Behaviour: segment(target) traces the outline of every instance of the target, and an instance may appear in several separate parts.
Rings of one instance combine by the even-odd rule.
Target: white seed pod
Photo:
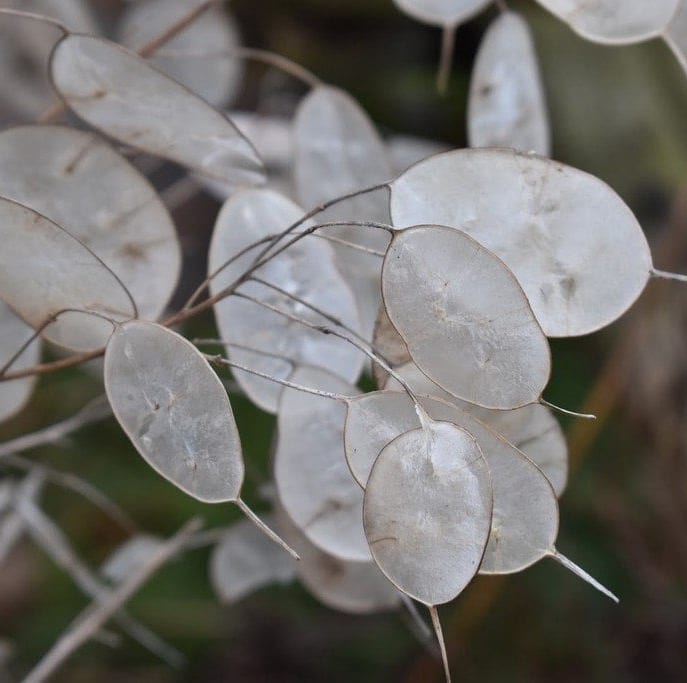
[[[555,493],[543,473],[523,454],[477,419],[451,404],[427,397],[419,397],[422,404],[432,419],[446,421],[469,432],[477,441],[489,468],[493,490],[493,512],[489,539],[480,568],[480,573],[510,573],[519,571],[550,554],[554,546],[558,530],[558,507]],[[388,441],[419,427],[419,420],[412,401],[405,393],[382,391],[364,395],[349,402],[345,433],[346,453],[351,470],[364,487],[369,488],[370,480],[366,479]]]
[[[562,494],[567,483],[568,471],[568,450],[563,431],[558,421],[547,406],[540,404],[532,404],[508,411],[499,411],[487,410],[465,403],[462,407],[507,440],[511,444],[524,453],[545,475],[558,497]]]
[[[160,316],[172,295],[178,280],[181,263],[180,249],[172,220],[152,186],[142,174],[96,135],[61,126],[22,126],[0,132],[0,185],[3,195],[27,206],[51,219],[92,250],[119,278],[131,293],[141,317],[154,320]]]
[[[264,534],[249,519],[243,519],[229,527],[214,548],[210,559],[209,570],[211,583],[216,593],[222,601],[229,603],[237,602],[260,588],[275,583],[290,583],[296,576],[296,562]],[[275,526],[273,517],[268,516],[263,520],[271,526]],[[299,548],[298,553],[303,557]]]
[[[373,561],[345,561],[328,554],[313,544],[309,540],[290,519],[285,511],[281,510],[278,518],[280,531],[291,546],[295,548],[301,558],[296,567],[297,574],[306,589],[325,605],[333,609],[353,614],[369,614],[396,609],[400,604],[400,593],[388,580]]]
[[[343,443],[345,407],[341,402],[286,387],[281,396],[278,418],[278,445],[274,463],[274,476],[280,501],[288,515],[314,545],[335,557],[347,561],[370,561],[370,554],[362,527],[362,491],[351,475],[346,462]],[[289,379],[296,384],[352,396],[358,393],[356,389],[340,379],[321,369],[302,367],[297,369]]]
[[[410,362],[395,368],[395,373],[406,382],[414,393],[431,396],[453,404],[478,419],[521,451],[540,468],[549,481],[559,498],[566,487],[568,471],[568,449],[560,424],[548,407],[539,403],[529,404],[520,408],[509,410],[490,410],[456,398],[446,392],[428,378],[414,363]],[[393,377],[389,377],[383,388],[388,390],[403,391],[402,387]]]
[[[50,71],[53,85],[69,107],[84,121],[119,141],[158,156],[175,161],[201,174],[226,183],[253,185],[264,182],[262,162],[251,144],[225,116],[187,89],[150,65],[142,58],[118,45],[97,37],[79,34],[68,34],[57,43],[51,56]]]
[[[523,454],[478,420],[451,404],[428,397],[420,397],[421,403],[433,419],[449,421],[440,424],[452,424],[474,435],[481,448],[488,466],[493,490],[493,513],[489,537],[479,570],[483,574],[505,574],[519,571],[546,557],[554,559],[608,597],[617,602],[616,596],[554,547],[558,529],[559,513],[554,491],[542,472]],[[366,468],[374,461],[373,474],[388,445],[378,456],[374,451],[384,430],[387,437],[418,424],[419,420],[413,404],[406,395],[383,391],[374,393],[349,401],[349,410],[356,410],[354,431],[347,426],[347,449],[356,438],[360,447],[354,464],[359,468],[359,477],[364,477]],[[357,437],[358,429],[366,421],[363,414],[369,412],[368,421],[377,418],[378,432],[370,443]],[[405,431],[391,445],[410,433]],[[371,473],[366,490],[370,489]]]
[[[351,473],[360,486],[365,489],[372,468],[377,457],[384,447],[403,433],[421,427],[413,402],[405,392],[389,390],[366,393],[348,400],[344,432],[344,445],[346,459]]]
[[[351,382],[356,381],[362,369],[363,355],[352,345],[333,335],[326,335],[290,320],[276,312],[239,297],[229,297],[215,303],[214,310],[222,340],[239,346],[228,346],[227,353],[233,361],[278,378],[286,378],[298,363],[320,366]],[[306,236],[256,271],[255,275],[340,320],[343,324],[357,332],[361,329],[358,309],[352,292],[335,266],[333,252],[329,244],[314,236]],[[263,238],[280,233],[304,214],[303,209],[273,190],[260,189],[238,192],[224,205],[217,219],[209,253],[209,270],[211,275],[242,250]],[[259,282],[245,282],[238,291],[305,320],[330,326],[330,322],[305,305]],[[276,383],[235,369],[237,381],[255,403],[268,412],[276,412],[282,387]],[[266,245],[260,244],[227,266],[212,279],[210,290],[214,294],[232,283],[248,269]],[[309,221],[298,229],[304,229],[313,224]]]
[[[144,534],[137,534],[118,546],[108,557],[100,569],[101,575],[116,585],[128,579],[131,574],[136,572],[143,566],[157,553],[164,542],[160,537]]]
[[[305,97],[298,107],[293,124],[293,173],[296,192],[300,203],[309,208],[356,190],[386,182],[394,175],[385,145],[366,113],[347,92],[328,86],[317,86]],[[364,336],[370,338],[380,299],[379,283],[381,264],[379,257],[339,245],[334,245],[341,270],[355,292],[361,314]],[[341,201],[315,217],[318,222],[351,221],[374,221],[389,224],[388,197],[385,189]],[[388,236],[384,231],[354,226],[326,228],[326,234],[378,251],[384,251],[388,243]]]
[[[544,156],[550,156],[550,135],[548,117],[534,44],[527,23],[518,13],[508,11],[500,14],[489,27],[482,40],[474,65],[471,79],[468,103],[468,138],[471,147],[507,147],[525,151],[533,151]]]
[[[636,43],[659,36],[671,20],[681,0],[652,0],[648,1],[608,0],[596,0],[592,2],[585,0],[537,0],[542,6],[565,22],[577,33],[588,40],[599,43],[611,45],[620,45]]]
[[[425,225],[405,229],[395,234],[385,257],[382,274],[383,297],[389,318],[404,340],[413,359],[423,372],[452,395],[489,408],[514,408],[538,400],[550,374],[550,353],[547,341],[518,282],[503,262],[462,231],[436,225]]]
[[[110,321],[120,321],[135,317],[136,309],[130,294],[112,271],[90,250],[61,227],[33,210],[9,199],[0,198],[0,241],[3,246],[0,252],[0,296],[21,318],[35,329],[44,328],[41,335],[58,345],[77,350],[90,350],[103,347],[114,327]],[[51,318],[59,313],[59,317],[51,323]]]
[[[115,416],[133,444],[149,465],[183,491],[203,502],[237,501],[243,480],[244,470],[240,441],[229,399],[222,384],[205,359],[192,344],[179,335],[157,324],[143,321],[130,321],[117,327],[106,347],[104,376],[106,391]]]
[[[25,323],[5,304],[0,299],[0,367],[5,365],[33,335],[33,330]],[[32,392],[36,382],[36,376],[32,376],[0,383],[0,422],[8,419],[21,410],[27,402]],[[34,365],[39,361],[41,350],[40,340],[34,340],[21,354],[9,369],[12,371],[25,369]]]
[[[149,61],[162,71],[187,87],[214,106],[224,106],[237,92],[242,73],[242,62],[231,54],[239,46],[239,36],[236,26],[224,9],[218,6],[211,6],[182,31],[164,45],[161,55],[154,55]],[[204,0],[179,0],[172,2],[165,0],[140,0],[123,11],[118,30],[118,42],[136,52],[165,32],[200,4]],[[164,56],[165,52],[172,53],[176,51],[180,56]],[[184,57],[184,51],[192,53]]]
[[[355,100],[345,91],[329,86],[319,86],[312,89],[299,105],[293,123],[294,153],[294,176],[297,193],[301,202],[307,206],[314,206],[352,191],[389,180],[392,173],[385,146],[369,117]],[[375,202],[370,203],[370,197],[360,197],[359,202],[368,210],[368,219],[375,220],[374,212],[379,212]]]
[[[395,4],[406,14],[423,23],[440,26],[455,26],[471,18],[492,3],[493,0],[394,0]]]
[[[429,223],[451,226],[467,233],[502,259],[519,280],[544,331],[550,337],[577,336],[595,331],[613,322],[632,305],[644,288],[652,270],[649,248],[640,226],[631,211],[617,194],[601,180],[584,172],[544,158],[501,149],[469,149],[440,154],[417,164],[392,183],[391,212],[394,225],[400,227]]]
[[[406,432],[384,447],[376,460],[366,484],[363,517],[365,532],[373,558],[389,579],[404,593],[429,607],[450,601],[460,593],[478,571],[489,535],[492,511],[492,494],[489,470],[478,445],[470,434],[450,423],[427,421],[422,428]]]

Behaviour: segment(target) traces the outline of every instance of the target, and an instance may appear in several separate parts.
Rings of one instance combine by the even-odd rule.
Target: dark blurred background
[[[455,680],[480,682],[687,681],[687,356],[687,288],[676,283],[651,283],[634,309],[606,331],[585,338],[553,342],[554,372],[546,397],[557,404],[598,415],[598,421],[564,420],[571,453],[571,478],[561,502],[561,528],[557,546],[621,596],[617,607],[550,560],[509,577],[478,577],[455,602],[440,609]],[[81,649],[56,676],[57,681],[213,682],[396,681],[420,683],[443,680],[440,663],[415,639],[404,615],[353,617],[324,608],[297,586],[267,588],[229,609],[219,606],[207,578],[207,551],[196,551],[167,566],[132,600],[130,611],[189,656],[189,666],[175,673],[129,640],[117,650],[92,643]],[[583,41],[529,0],[508,3],[525,14],[533,29],[550,108],[555,158],[599,176],[616,190],[637,214],[651,243],[657,268],[687,271],[687,79],[666,46],[658,40],[631,47],[603,47]],[[452,75],[446,96],[438,95],[434,84],[441,32],[404,17],[389,0],[235,0],[228,4],[246,44],[282,53],[357,97],[384,133],[409,133],[464,147],[466,97],[471,65],[482,33],[496,11],[494,7],[459,29]],[[135,452],[113,420],[85,429],[58,448],[33,450],[31,456],[88,479],[121,504],[145,531],[167,535],[193,514],[201,514],[208,524],[222,525],[240,516],[232,506],[208,506],[195,502],[156,475]],[[68,577],[27,541],[18,546],[0,570],[0,637],[12,640],[17,674],[35,662],[87,603]],[[49,487],[43,504],[87,561],[97,564],[126,536],[90,504],[58,488]],[[1,439],[30,431],[70,414],[100,390],[97,382],[80,369],[44,377],[29,407],[0,430]],[[261,509],[255,486],[266,479],[273,420],[239,397],[233,401],[248,463],[248,502]],[[289,116],[304,90],[297,82],[262,66],[250,65],[237,106]],[[175,216],[190,259],[185,285],[191,287],[203,271],[203,253],[219,203],[203,193],[180,206]],[[119,1],[93,1],[103,22],[113,21],[121,10]],[[189,336],[214,334],[209,316],[186,330]]]

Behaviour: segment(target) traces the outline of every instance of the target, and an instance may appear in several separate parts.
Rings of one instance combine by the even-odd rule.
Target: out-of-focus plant
[[[0,419],[23,410],[40,376],[94,361],[107,395],[60,423],[0,444],[0,459],[26,476],[0,481],[0,561],[25,532],[47,552],[93,602],[62,634],[25,680],[43,681],[89,638],[117,645],[109,621],[174,666],[182,655],[125,611],[128,598],[165,562],[192,548],[212,544],[211,577],[220,599],[233,603],[265,584],[299,579],[322,603],[353,614],[407,608],[424,628],[414,602],[426,606],[450,677],[437,606],[453,600],[477,574],[512,574],[550,556],[614,600],[615,596],[557,549],[558,499],[567,483],[567,448],[552,404],[542,398],[552,370],[548,339],[586,335],[611,324],[632,306],[651,278],[686,279],[655,268],[642,227],[622,199],[601,179],[551,159],[550,128],[534,43],[525,20],[500,2],[477,55],[469,95],[467,128],[471,148],[435,153],[435,142],[385,142],[354,98],[282,56],[242,46],[228,13],[216,2],[141,0],[126,7],[116,43],[101,36],[87,3],[37,0],[0,13],[7,77],[0,85],[6,108],[27,123],[0,131]],[[60,473],[19,455],[112,414],[146,462],[184,494],[206,503],[235,503],[248,518],[228,528],[201,529],[194,519],[168,540],[135,532],[98,571],[85,565],[41,505],[42,487],[50,479],[86,496],[129,530],[135,527],[126,512],[75,473]],[[663,36],[683,64],[687,26],[681,1],[539,2],[592,42],[627,44]],[[278,419],[272,488],[262,488],[273,513],[263,521],[243,501],[245,458],[230,399],[238,392]],[[182,303],[169,304],[180,280],[183,253],[168,206],[203,189],[224,199],[208,251],[208,275]],[[247,60],[266,63],[301,81],[308,89],[291,121],[227,111]],[[456,26],[491,7],[489,0],[396,0],[401,11],[444,30],[439,84],[447,83]],[[215,313],[217,338],[189,340],[182,335],[188,322],[210,309]],[[162,168],[175,168],[178,179],[161,197],[148,177]],[[361,390],[361,376],[375,377],[376,391]],[[215,369],[230,368],[235,381],[223,383]],[[33,63],[35,72],[18,76],[15,65]],[[48,82],[58,98],[50,105]]]

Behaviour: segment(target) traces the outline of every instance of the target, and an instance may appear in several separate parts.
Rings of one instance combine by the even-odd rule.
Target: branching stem
[[[325,398],[346,402],[351,398],[342,394],[315,389],[261,372],[225,358],[208,354],[204,354],[206,358],[209,362],[240,370],[248,373],[293,389]]]
[[[138,590],[155,572],[177,553],[186,542],[201,526],[200,520],[194,519],[182,527],[178,533],[160,546],[157,552],[125,582],[109,595],[106,601],[89,606],[58,639],[52,648],[26,677],[23,683],[40,683],[48,679],[73,653],[93,636]]]
[[[235,291],[234,296],[245,299],[285,317],[304,326],[319,332],[337,337],[359,349],[364,354],[374,363],[378,365],[399,383],[411,399],[415,405],[415,409],[423,426],[431,420],[419,401],[415,393],[404,378],[399,375],[366,343],[361,343],[336,330],[322,325],[318,325],[249,295]]]

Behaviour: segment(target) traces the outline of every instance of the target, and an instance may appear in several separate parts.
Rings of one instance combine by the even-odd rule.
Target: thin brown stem
[[[256,257],[250,269],[234,282],[218,294],[214,295],[213,302],[225,298],[256,270],[280,253],[305,237],[317,234],[317,231],[323,228],[353,226],[384,230],[393,234],[394,228],[387,224],[369,221],[340,221],[324,223],[313,226],[295,234],[295,229],[313,216],[307,214],[284,231],[261,238],[244,247],[213,271],[194,291],[182,308],[181,313],[190,310],[211,281],[232,264],[252,250],[264,244],[268,244],[267,248]],[[294,234],[293,239],[268,256],[269,249],[289,234]],[[383,257],[383,253],[348,243],[345,244]],[[364,189],[361,193],[365,193],[387,185]],[[357,192],[340,199],[342,201],[358,194]],[[316,213],[325,210],[326,207],[318,207]]]
[[[300,240],[320,228],[347,225],[356,225],[392,231],[392,227],[386,224],[370,222],[334,222],[313,226],[299,233],[270,253],[273,247],[308,220],[338,203],[357,196],[390,187],[388,183],[381,183],[332,199],[309,211],[283,231],[271,237],[263,239],[246,247],[230,259],[206,279],[195,291],[189,301],[195,301],[208,285],[210,280],[225,268],[243,255],[261,244],[267,244],[266,248],[256,257],[252,265],[237,279],[219,292],[201,302],[190,307],[186,306],[161,323],[167,327],[173,327],[212,308],[217,302],[229,296],[259,268]],[[103,355],[105,347],[48,363],[40,364],[22,370],[0,374],[0,382],[25,377],[44,374],[76,366]],[[398,380],[408,392],[407,385],[403,380]]]
[[[77,366],[103,355],[105,350],[104,347],[95,350],[74,355],[54,361],[38,364],[34,366],[20,370],[4,373],[0,375],[0,382],[8,381],[36,375],[41,375]]]
[[[104,396],[100,396],[87,404],[74,415],[66,419],[32,433],[18,437],[0,444],[0,459],[9,455],[47,444],[56,442],[82,427],[105,418],[111,414],[110,406]]]
[[[268,50],[246,47],[238,47],[231,50],[200,51],[171,49],[158,51],[159,56],[178,58],[198,58],[202,59],[223,58],[250,60],[262,63],[274,67],[295,78],[311,88],[322,85],[322,81],[310,71],[293,61],[279,54]]]
[[[0,14],[38,21],[51,25],[63,32],[66,36],[69,32],[68,28],[62,23],[56,19],[42,14],[10,8],[4,8],[0,8]]]
[[[375,352],[373,347],[366,342],[361,343],[332,328],[314,323],[249,295],[239,292],[234,292],[234,296],[250,301],[266,309],[274,312],[292,321],[319,332],[337,337],[352,345],[368,357],[371,361],[379,366],[398,382],[414,403],[416,412],[423,426],[431,420],[412,389],[404,378],[399,375],[388,365],[384,359]]]
[[[267,253],[283,239],[295,231],[298,227],[318,214],[323,212],[339,203],[347,200],[383,189],[390,189],[390,182],[385,182],[354,191],[329,200],[310,210],[306,213],[298,220],[289,226],[262,252],[256,257],[256,261],[261,261]],[[292,241],[280,249],[288,248]],[[315,227],[307,229],[311,232],[318,228]],[[303,234],[309,234],[307,230]]]
[[[260,371],[250,368],[244,365],[216,355],[204,354],[205,358],[210,362],[216,364],[240,370],[248,373],[279,384],[283,386],[307,393],[321,397],[346,402],[351,398],[338,393],[315,389],[264,373]]]
[[[138,54],[144,58],[150,57],[154,54],[163,46],[192,24],[197,18],[212,6],[217,4],[222,0],[207,0],[193,9],[167,29],[159,36],[148,43],[138,50]]]
[[[277,235],[273,234],[262,238],[245,246],[241,250],[234,254],[206,277],[194,291],[181,309],[182,312],[191,309],[201,295],[208,287],[211,281],[227,268],[240,258],[254,249],[273,240]]]
[[[197,338],[190,341],[195,345],[199,346],[206,345],[215,345],[222,346],[225,348],[233,348],[257,355],[272,358],[286,362],[294,366],[295,362],[294,359],[283,354],[271,352],[238,343],[230,342],[220,339],[197,339]]]
[[[313,226],[297,235],[273,252],[269,252],[279,241],[294,231],[305,222],[317,214],[338,203],[354,197],[388,187],[388,183],[383,183],[352,192],[324,203],[308,212],[268,242],[268,246],[255,258],[253,264],[237,279],[219,292],[191,308],[185,309],[174,315],[164,322],[165,326],[171,327],[211,308],[214,304],[230,295],[258,269],[304,237],[315,231],[319,226]],[[251,246],[243,249],[243,253],[255,247]],[[234,255],[231,260],[236,260],[239,255]],[[227,265],[223,264],[222,269]]]
[[[370,342],[364,338],[361,334],[347,325],[340,319],[334,316],[320,308],[308,302],[302,298],[270,282],[256,276],[252,276],[250,280],[258,283],[305,307],[348,333],[364,344],[370,345]]]
[[[452,65],[455,43],[456,25],[450,26],[444,26],[442,33],[442,37],[440,59],[437,74],[437,90],[442,95],[446,94]]]

